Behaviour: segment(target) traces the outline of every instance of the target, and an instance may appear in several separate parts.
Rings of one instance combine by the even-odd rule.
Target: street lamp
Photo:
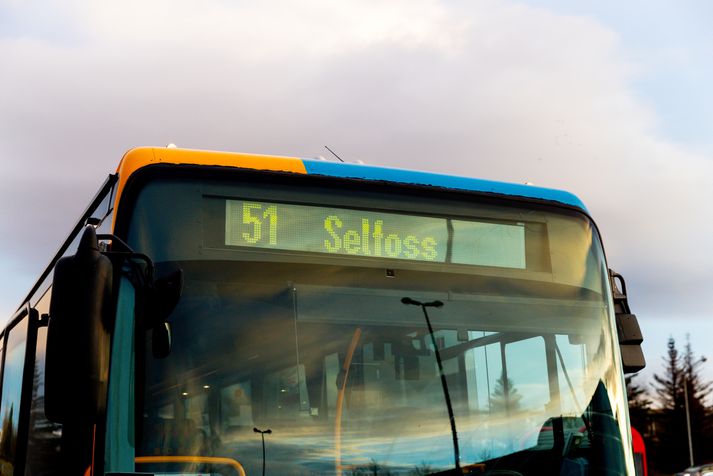
[[[694,463],[692,443],[692,438],[690,420],[689,406],[687,389],[688,385],[688,374],[684,378],[684,390],[685,404],[686,418],[687,428],[688,442],[689,452],[690,466],[693,467]]]
[[[687,431],[689,452],[690,466],[693,467],[694,463],[692,439],[689,407],[688,394],[687,390],[689,381],[689,376],[692,370],[690,363],[689,365],[686,374],[684,374],[684,399],[686,415]],[[706,362],[706,356],[701,356],[701,362]]]

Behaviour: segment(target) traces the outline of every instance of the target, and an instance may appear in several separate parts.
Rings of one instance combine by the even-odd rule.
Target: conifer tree
[[[713,383],[704,381],[701,372],[706,357],[699,357],[694,354],[687,336],[687,341],[683,358],[684,381],[682,382],[685,387],[684,398],[684,410],[686,404],[685,397],[687,396],[688,411],[690,416],[692,443],[695,462],[708,462],[713,455],[711,447],[713,436],[711,421],[711,411],[706,405],[705,400],[710,393]]]
[[[668,350],[665,357],[663,357],[665,373],[661,376],[654,374],[655,388],[659,403],[664,410],[673,411],[682,408],[682,388],[681,384],[683,377],[681,358],[675,344],[675,340],[670,336],[667,345]]]
[[[657,423],[656,440],[656,449],[651,456],[660,470],[671,473],[679,471],[687,467],[689,462],[686,434],[687,434],[683,396],[683,388],[684,374],[682,366],[682,360],[673,338],[670,337],[667,344],[667,354],[663,357],[664,365],[664,373],[660,375],[654,374],[654,386],[658,402],[661,409]]]
[[[1,428],[2,428],[0,440],[0,458],[8,461],[12,461],[15,455],[14,450],[15,450],[16,440],[15,436],[16,430],[14,427],[13,415],[14,411],[14,404],[11,403],[10,407],[6,412],[3,418]]]
[[[629,412],[631,425],[643,434],[649,433],[650,418],[651,406],[652,402],[649,398],[645,386],[641,386],[634,382],[634,378],[638,377],[638,373],[625,377],[627,393]]]
[[[658,456],[656,464],[661,470],[671,472],[680,471],[690,465],[688,430],[686,406],[690,417],[691,439],[693,443],[694,462],[705,462],[713,456],[713,438],[710,421],[710,411],[704,402],[711,391],[712,383],[704,381],[700,372],[705,359],[695,355],[688,341],[682,356],[679,352],[673,338],[669,338],[667,355],[663,358],[665,366],[663,375],[654,375],[654,387],[661,410],[657,422],[657,439],[654,459]]]
[[[490,399],[490,406],[492,412],[507,411],[511,412],[516,411],[519,409],[522,396],[515,387],[512,379],[505,377],[505,371],[501,375],[497,380]]]

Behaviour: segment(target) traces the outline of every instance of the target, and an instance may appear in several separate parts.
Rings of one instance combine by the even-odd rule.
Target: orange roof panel
[[[220,152],[172,148],[141,147],[129,150],[123,157],[117,169],[119,177],[117,188],[115,210],[127,181],[135,172],[144,167],[160,163],[165,164],[188,165],[218,166],[253,169],[258,170],[288,172],[302,174],[307,174],[303,161],[295,157],[270,156],[264,155]]]

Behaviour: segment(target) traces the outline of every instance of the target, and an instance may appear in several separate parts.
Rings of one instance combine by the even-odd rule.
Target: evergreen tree
[[[650,423],[651,401],[644,386],[637,385],[634,380],[639,374],[634,374],[629,376],[625,377],[627,393],[629,412],[631,425],[643,434],[648,434]]]
[[[8,461],[12,461],[15,455],[14,450],[15,450],[16,440],[15,436],[16,430],[14,427],[13,417],[14,409],[14,404],[11,404],[3,419],[1,427],[0,448],[0,458]]]
[[[688,405],[694,454],[694,462],[706,462],[713,454],[711,448],[713,441],[710,422],[710,412],[705,403],[705,399],[710,393],[712,383],[704,381],[700,373],[704,359],[694,354],[689,342],[686,346],[684,354],[680,355],[673,338],[669,338],[667,355],[663,358],[665,365],[664,375],[654,375],[654,385],[658,401],[661,408],[657,421],[656,450],[652,455],[659,469],[670,472],[680,471],[690,465],[686,405]]]
[[[494,412],[507,411],[511,412],[519,410],[520,405],[520,401],[522,397],[514,386],[513,380],[506,378],[504,370],[501,375],[497,380],[490,399],[490,409]]]
[[[654,375],[655,389],[660,406],[665,410],[673,411],[682,407],[682,387],[683,375],[681,358],[675,344],[675,340],[671,337],[668,341],[667,345],[668,349],[667,354],[663,359],[665,372],[663,376]]]
[[[654,463],[660,470],[671,473],[681,470],[689,465],[685,409],[683,399],[683,387],[684,375],[681,357],[675,344],[675,340],[671,337],[667,344],[667,354],[663,357],[664,365],[664,371],[663,375],[654,374],[654,385],[657,398],[661,410],[657,422],[656,441],[655,445],[656,451],[650,453]]]
[[[701,368],[706,359],[702,357],[697,357],[693,352],[688,337],[683,357],[684,383],[685,388],[684,397],[684,409],[686,403],[685,399],[687,395],[688,410],[690,417],[693,452],[696,463],[708,462],[713,455],[711,447],[713,443],[713,427],[711,423],[711,412],[704,401],[710,393],[713,383],[704,381],[701,375]]]

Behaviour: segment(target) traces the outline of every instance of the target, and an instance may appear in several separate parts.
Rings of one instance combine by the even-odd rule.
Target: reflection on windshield
[[[187,289],[172,318],[174,350],[166,360],[148,359],[141,436],[136,455],[196,455],[230,458],[240,463],[247,474],[271,474],[288,475],[431,474],[454,469],[453,435],[433,343],[439,348],[455,421],[460,458],[465,474],[480,474],[493,469],[506,469],[512,474],[585,474],[603,470],[622,472],[623,456],[618,426],[602,378],[610,371],[612,350],[605,304],[601,294],[557,286],[533,289],[518,280],[491,280],[487,293],[479,291],[470,277],[442,274],[435,283],[431,273],[412,272],[385,277],[376,270],[259,262],[184,262]],[[433,340],[420,309],[400,303],[405,295],[424,301],[441,300],[445,307],[428,309],[433,328]],[[208,461],[181,467],[183,471],[218,471]],[[139,465],[141,470],[176,470],[176,465]],[[379,283],[379,288],[353,285],[370,282]],[[519,286],[518,295],[508,295]]]
[[[134,464],[125,457],[117,469],[198,474],[230,467],[207,458],[228,458],[249,474],[283,475],[431,474],[454,470],[458,459],[464,473],[479,474],[495,470],[511,475],[623,473],[622,453],[628,445],[622,378],[615,359],[605,265],[597,235],[586,217],[564,210],[483,201],[474,197],[371,189],[346,194],[339,188],[306,188],[290,183],[205,178],[150,180],[139,193],[126,235],[128,244],[168,267],[179,266],[185,271],[186,286],[183,297],[169,320],[173,329],[173,350],[166,359],[156,360],[136,346],[137,428],[126,428],[130,449],[141,457],[174,457],[173,462]],[[422,302],[442,301],[443,308],[428,308],[432,334],[420,309],[402,304],[404,296]],[[435,349],[442,359],[443,385]],[[179,464],[178,458],[203,457]],[[445,399],[451,399],[452,421]]]

